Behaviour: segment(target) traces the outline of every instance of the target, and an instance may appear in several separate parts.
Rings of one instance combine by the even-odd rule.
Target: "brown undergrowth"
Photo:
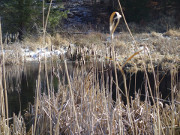
[[[66,37],[59,35],[52,36],[48,35],[43,44],[43,47],[50,47],[54,46],[58,48],[62,46],[67,46],[71,43],[75,44],[76,46],[85,47],[93,51],[89,54],[93,59],[91,60],[92,64],[88,68],[82,64],[81,67],[76,66],[73,71],[69,71],[65,60],[65,68],[62,68],[57,62],[57,69],[52,68],[52,72],[51,76],[55,76],[58,80],[58,88],[57,92],[54,92],[53,84],[49,79],[47,72],[47,63],[45,58],[45,71],[47,89],[47,93],[41,93],[41,60],[39,63],[39,69],[37,82],[36,86],[35,103],[26,114],[27,115],[31,116],[30,128],[26,127],[26,123],[24,121],[24,116],[19,113],[18,117],[14,114],[12,118],[9,118],[8,113],[8,99],[6,87],[5,63],[7,56],[4,57],[4,53],[2,53],[2,58],[0,72],[0,134],[19,134],[21,135],[26,134],[30,135],[41,134],[57,134],[116,134],[153,134],[160,135],[171,134],[176,135],[180,134],[180,101],[180,90],[178,70],[179,70],[179,48],[179,32],[169,31],[164,34],[154,32],[148,33],[135,34],[134,37],[137,41],[136,45],[141,50],[137,51],[134,41],[131,41],[128,33],[118,33],[115,37],[114,42],[115,50],[112,60],[109,51],[111,44],[106,35],[98,32],[76,35],[73,34]],[[138,69],[144,70],[145,94],[145,100],[141,100],[141,89],[135,89],[135,95],[132,99],[129,95],[130,89],[126,81],[127,77],[123,69],[130,67],[135,68],[133,74],[136,74]],[[164,103],[159,90],[159,84],[162,80],[159,80],[159,73],[154,71],[156,67],[163,64],[170,70],[171,76],[170,83],[171,81],[171,98],[165,100],[169,103]],[[34,42],[26,40],[22,45],[22,47],[27,46],[33,50],[37,49],[37,45],[42,46],[43,41],[40,36]],[[106,76],[107,70],[104,65],[108,63],[110,68],[113,70],[112,61],[117,68],[114,73],[111,72]],[[154,79],[154,87],[151,86],[148,74],[148,67],[151,71]],[[118,80],[117,71],[121,72],[123,78],[122,80]],[[101,62],[101,68],[99,68],[97,64],[99,58],[103,58]],[[119,88],[118,81],[122,84],[123,84],[123,88]],[[3,51],[2,37],[0,34],[2,50]],[[66,73],[62,76],[60,76],[59,72]],[[9,124],[9,120],[13,120],[12,124]],[[154,91],[157,96],[152,96]],[[11,44],[6,46],[7,47],[11,47]],[[115,75],[117,79],[113,79]],[[112,95],[116,92],[116,96]],[[125,100],[121,99],[125,96]],[[136,77],[134,81],[136,82]]]
[[[91,134],[89,133],[98,134],[160,134],[179,134],[179,119],[180,121],[179,112],[180,114],[179,105],[179,89],[176,72],[172,70],[172,91],[171,100],[169,100],[169,104],[164,104],[159,94],[158,96],[153,98],[154,104],[152,102],[150,90],[155,91],[158,89],[148,86],[148,84],[144,85],[149,89],[145,94],[145,99],[143,102],[140,98],[142,93],[136,93],[134,98],[131,98],[129,105],[130,109],[128,112],[127,102],[122,100],[123,93],[124,89],[120,90],[120,93],[115,103],[112,91],[113,76],[109,76],[103,77],[106,73],[106,69],[103,68],[99,69],[95,63],[93,65],[86,67],[82,66],[80,71],[77,66],[73,71],[69,71],[65,68],[60,68],[62,69],[54,71],[54,75],[58,78],[59,82],[58,92],[55,94],[53,93],[53,89],[49,89],[49,94],[38,94],[38,99],[36,96],[36,103],[34,107],[32,115],[37,118],[36,125],[36,134],[48,134],[51,128],[53,129],[51,134],[68,134],[72,133],[77,134]],[[64,69],[67,73],[70,72],[73,76],[73,78],[68,74],[64,76],[59,76],[59,72],[63,72]],[[33,132],[33,126],[29,132],[29,133]],[[65,81],[68,77],[68,83]],[[37,85],[37,92],[39,93],[38,87]],[[38,104],[38,110],[35,108]],[[37,115],[35,115],[35,111],[37,111]],[[158,78],[157,74],[154,75]],[[49,126],[51,121],[51,127]],[[130,90],[127,88],[128,92]]]
[[[7,65],[16,64],[21,64],[25,59],[21,54],[23,53],[21,48],[25,49],[29,49],[31,51],[35,51],[39,48],[48,48],[48,50],[60,50],[66,48],[72,49],[71,52],[71,56],[77,53],[75,50],[80,49],[85,51],[82,52],[78,51],[81,55],[85,55],[90,59],[93,53],[95,53],[103,60],[106,56],[110,57],[110,49],[111,43],[109,34],[99,32],[95,32],[83,33],[85,32],[80,32],[65,34],[66,33],[61,34],[57,34],[51,35],[47,34],[44,46],[43,43],[43,37],[41,36],[25,38],[23,42],[16,42],[14,43],[4,44],[5,51],[6,49],[5,61]],[[167,67],[167,64],[172,64],[176,66],[180,64],[180,39],[178,30],[170,30],[165,33],[160,33],[153,31],[150,33],[144,32],[146,33],[134,33],[134,37],[137,43],[139,49],[146,49],[141,53],[150,53],[154,62],[154,66],[161,65]],[[131,39],[130,35],[126,32],[122,32],[118,33],[115,33],[114,45],[115,47],[116,57],[119,61],[123,62],[134,53],[136,52],[136,48],[134,43]],[[135,57],[138,59],[134,59],[128,63],[132,66],[135,65],[132,63],[141,63],[141,59]],[[61,58],[73,59],[66,56],[70,52],[67,52]],[[146,62],[148,65],[149,58],[147,54]],[[73,48],[70,47],[72,47],[73,44]]]
[[[24,118],[20,112],[19,116],[14,116],[9,119],[13,119],[13,123],[9,127],[6,123],[6,119],[4,119],[3,114],[5,117],[4,108],[6,103],[4,101],[4,92],[2,82],[3,78],[1,76],[1,102],[0,107],[1,113],[0,118],[1,134],[15,133],[20,134],[68,134],[72,133],[77,134],[146,134],[173,134],[178,135],[180,131],[179,128],[180,115],[179,100],[179,83],[176,69],[172,67],[171,76],[171,100],[168,100],[168,104],[163,103],[160,94],[153,98],[151,97],[151,91],[158,91],[159,84],[156,84],[156,87],[151,87],[147,82],[144,87],[148,89],[145,94],[145,101],[140,100],[141,94],[137,92],[134,98],[130,98],[129,107],[127,109],[127,102],[122,99],[124,89],[119,90],[119,94],[115,101],[112,95],[114,90],[111,88],[114,84],[114,79],[113,74],[105,77],[107,69],[104,68],[104,63],[102,63],[102,68],[99,69],[98,62],[94,59],[93,65],[85,66],[77,67],[72,70],[68,70],[67,68],[62,68],[57,62],[58,68],[53,70],[53,76],[58,77],[58,90],[55,94],[51,83],[48,80],[48,76],[46,76],[47,82],[48,94],[42,94],[40,89],[41,85],[41,63],[39,63],[39,76],[37,82],[35,104],[31,109],[32,111],[28,112],[32,122],[29,130],[26,132],[26,123],[24,122]],[[60,76],[59,72],[65,72],[64,76]],[[154,73],[154,75],[158,80],[158,73]],[[134,56],[128,59],[129,61],[136,57]],[[148,82],[148,75],[144,78]],[[127,91],[131,90],[126,86]],[[127,92],[126,99],[129,97]],[[124,79],[126,80],[126,74]],[[69,78],[67,83],[67,78]]]

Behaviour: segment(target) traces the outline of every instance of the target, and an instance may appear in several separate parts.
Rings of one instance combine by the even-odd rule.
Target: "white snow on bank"
[[[65,49],[61,48],[58,50],[49,51],[47,48],[39,48],[35,51],[33,51],[29,49],[21,49],[21,56],[27,61],[36,61],[40,59],[45,57],[46,55],[46,59],[47,58],[54,56],[58,56],[63,55],[68,51],[66,50],[68,49],[64,48]]]

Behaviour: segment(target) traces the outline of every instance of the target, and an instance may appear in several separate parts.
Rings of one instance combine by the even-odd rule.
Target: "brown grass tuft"
[[[175,30],[171,29],[164,34],[166,36],[180,37],[180,30]]]
[[[58,34],[57,32],[53,38],[52,36],[52,44],[55,46],[60,46],[58,47],[63,46],[69,46],[69,42],[67,38],[62,36],[63,35]]]

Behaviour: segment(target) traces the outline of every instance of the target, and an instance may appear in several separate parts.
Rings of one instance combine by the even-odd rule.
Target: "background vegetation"
[[[0,15],[2,19],[2,23],[3,33],[16,33],[18,32],[20,36],[20,39],[22,39],[22,35],[24,35],[28,33],[39,32],[42,30],[42,10],[43,2],[40,0],[1,0],[0,3],[0,8],[1,10]],[[180,1],[178,0],[125,0],[121,0],[121,1],[126,18],[128,22],[134,22],[144,24],[149,21],[152,20],[159,18],[161,16],[165,15],[174,16],[176,20],[176,23],[179,24],[180,16],[179,14],[180,10]],[[56,0],[56,6],[55,6],[51,9],[48,27],[51,32],[55,30],[61,23],[63,18],[66,18],[67,16],[68,11],[62,10],[62,1],[60,0]],[[105,10],[109,10],[109,12],[112,12],[112,10],[118,10],[118,5],[117,0],[113,0],[115,1],[109,3],[108,8]],[[50,5],[47,3],[51,1],[49,0],[50,1],[45,1],[45,14],[47,14],[48,7],[46,7]]]
[[[40,32],[42,31],[43,15],[43,10],[42,12],[43,6],[43,2],[40,0],[12,0],[14,1],[8,0],[1,0],[0,3],[0,8],[1,10],[0,15],[2,19],[2,28],[3,33],[19,33],[19,38],[22,39],[22,36],[27,34],[29,33],[33,34],[35,32]],[[60,11],[61,6],[61,1],[59,0],[55,2],[57,2],[57,6],[52,8],[50,14],[48,28],[53,28],[53,29],[58,25],[59,25],[61,19],[67,16],[67,10],[66,12],[62,11]],[[46,16],[47,12],[49,4],[48,5],[45,1],[45,14]]]
[[[121,3],[123,7],[123,9],[125,13],[126,18],[128,22],[138,22],[144,23],[145,21],[149,21],[153,19],[158,19],[158,18],[163,16],[164,15],[169,16],[167,15],[173,16],[177,19],[177,23],[180,19],[180,15],[178,14],[180,10],[180,1],[178,0],[121,0]],[[119,8],[118,3],[116,3],[114,7],[116,9],[118,9]],[[115,1],[117,2],[117,0]]]

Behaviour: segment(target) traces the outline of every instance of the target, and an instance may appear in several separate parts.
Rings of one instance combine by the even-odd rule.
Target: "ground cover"
[[[112,42],[109,33],[82,28],[58,32],[59,34],[46,35],[45,39],[41,36],[31,36],[21,41],[12,42],[7,38],[3,44],[1,53],[0,84],[0,133],[5,134],[85,134],[158,134],[169,134],[178,135],[180,132],[180,114],[180,86],[179,82],[180,50],[180,35],[179,29],[168,29],[165,32],[149,31],[149,29],[143,30],[141,26],[130,25],[134,39],[122,26],[119,28],[120,32],[116,32]],[[8,117],[8,100],[6,76],[6,69],[5,65],[21,65],[30,61],[37,61],[39,67],[36,80],[34,103],[29,105],[24,116],[20,111],[19,115],[14,114],[13,117]],[[160,89],[161,85],[168,71],[170,78],[164,85],[170,84],[170,94],[167,98],[163,99]],[[140,88],[136,86],[138,81],[136,76],[138,71],[143,71],[143,82]],[[55,94],[52,80],[54,76],[58,81],[57,91]],[[50,67],[51,73],[49,78],[48,70],[48,63],[49,58],[50,65],[54,62],[58,67]],[[73,61],[75,66],[68,70],[67,61]],[[42,83],[42,71],[44,74],[46,83]],[[134,96],[131,97],[132,87],[131,82],[134,82],[133,91]],[[42,93],[42,84],[44,84],[46,92]],[[57,61],[63,61],[63,66],[58,63]],[[89,60],[91,65],[85,66]],[[113,45],[115,51],[111,50]],[[9,75],[14,76],[10,71]],[[161,72],[165,72],[162,77]],[[144,100],[140,99],[143,95]],[[100,69],[98,65],[100,61]],[[151,83],[150,79],[154,80]]]

